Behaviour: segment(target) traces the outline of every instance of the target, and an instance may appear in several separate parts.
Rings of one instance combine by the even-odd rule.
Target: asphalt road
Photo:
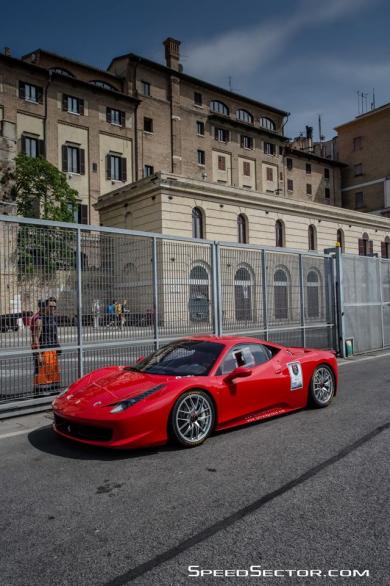
[[[339,394],[330,408],[323,410],[307,410],[213,436],[202,447],[190,450],[171,448],[119,454],[81,447],[57,439],[50,430],[48,416],[34,416],[0,424],[0,460],[1,464],[0,581],[3,586],[89,585],[116,586],[131,583],[148,585],[205,584],[298,584],[389,584],[390,502],[390,355],[341,365]],[[321,570],[326,577],[206,577],[202,579],[189,576],[188,565],[202,569],[249,569],[252,564],[264,570]],[[326,572],[331,569],[337,571],[369,570],[369,577],[327,577]],[[29,426],[39,428],[27,434]]]

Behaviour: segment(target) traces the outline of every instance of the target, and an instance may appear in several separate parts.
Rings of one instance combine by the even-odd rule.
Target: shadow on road
[[[80,460],[95,460],[106,461],[125,460],[137,458],[143,458],[163,452],[181,451],[181,448],[171,445],[163,446],[156,448],[151,448],[140,450],[112,450],[108,448],[102,448],[80,444],[56,435],[50,426],[46,426],[33,431],[28,434],[28,440],[33,447],[41,451],[55,456]]]

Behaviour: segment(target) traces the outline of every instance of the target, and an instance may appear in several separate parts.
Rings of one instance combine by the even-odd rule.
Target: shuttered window
[[[108,154],[106,157],[106,176],[107,180],[118,181],[127,181],[127,163],[126,158],[120,156],[115,154]]]
[[[36,137],[26,136],[28,135],[22,135],[21,140],[21,149],[22,153],[29,157],[36,158],[40,156],[44,156],[44,141]]]
[[[252,175],[251,174],[251,172],[250,163],[248,161],[244,161],[243,164],[243,175],[248,176]]]
[[[223,156],[218,156],[218,169],[222,171],[225,171],[226,169],[226,158]]]
[[[21,81],[19,81],[19,97],[29,102],[38,103],[43,103],[43,91],[42,87]]]
[[[84,115],[84,99],[76,97],[65,94],[63,94],[62,107],[63,111],[78,115]]]
[[[62,170],[67,173],[73,173],[83,175],[85,174],[85,153],[84,149],[71,145],[62,145]]]
[[[106,121],[111,124],[114,125],[124,127],[125,125],[125,112],[124,112],[120,110],[107,107],[106,110]]]

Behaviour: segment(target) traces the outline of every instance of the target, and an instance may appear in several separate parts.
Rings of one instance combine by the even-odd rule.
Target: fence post
[[[153,286],[153,298],[154,320],[154,344],[156,351],[159,347],[159,318],[158,279],[158,267],[157,238],[153,236],[152,270]]]
[[[340,247],[336,247],[336,252],[335,258],[336,264],[336,294],[337,316],[337,327],[338,331],[337,333],[339,350],[341,357],[345,357],[346,353],[345,346],[345,334],[344,311],[344,302],[343,279],[342,254]]]
[[[218,336],[222,336],[222,312],[221,289],[220,255],[219,243],[216,241],[211,244],[212,250],[212,275],[213,283],[212,281],[213,293],[213,310],[214,334]]]
[[[265,249],[263,249],[261,256],[262,286],[263,284],[262,290],[263,312],[263,322],[265,333],[265,340],[268,340],[268,318],[267,295],[267,282],[266,259],[266,254],[267,254]]]
[[[84,357],[83,354],[83,347],[82,324],[82,271],[81,242],[81,232],[80,227],[76,229],[77,238],[76,261],[76,276],[77,306],[77,333],[78,355],[78,376],[82,377],[84,373],[83,362]]]
[[[304,284],[303,265],[303,261],[302,254],[298,254],[299,262],[299,270],[300,292],[300,316],[301,332],[302,346],[305,347],[306,345],[305,318],[304,317],[305,302],[304,299]]]
[[[381,258],[379,257],[377,258],[378,266],[379,285],[380,299],[381,323],[381,332],[382,348],[385,348],[384,321],[384,316],[383,312],[384,308],[383,300],[382,281],[382,267]]]

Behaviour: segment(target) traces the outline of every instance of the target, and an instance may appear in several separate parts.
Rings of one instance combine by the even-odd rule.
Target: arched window
[[[384,241],[381,244],[381,254],[382,258],[390,259],[390,237],[388,236],[386,236]]]
[[[74,77],[74,75],[69,71],[63,68],[57,67],[51,67],[53,68],[49,68],[49,72],[58,74],[70,77]]]
[[[237,217],[238,240],[239,243],[248,243],[248,224],[246,216],[243,214],[239,214]]]
[[[195,238],[204,238],[204,219],[203,214],[201,209],[197,207],[195,207],[192,211],[192,237]]]
[[[315,318],[319,317],[320,313],[319,292],[320,284],[320,280],[317,271],[313,270],[309,270],[307,277],[307,285],[306,289],[307,301],[307,316],[310,318]]]
[[[308,246],[309,250],[316,250],[317,248],[317,239],[316,228],[314,225],[310,225],[308,229]]]
[[[372,256],[373,252],[373,241],[369,239],[369,235],[367,233],[363,233],[362,237],[359,239],[358,246],[359,255],[362,256]]]
[[[249,124],[253,124],[253,115],[249,112],[243,109],[240,109],[236,111],[236,119]]]
[[[215,100],[210,102],[210,110],[213,112],[221,114],[228,116],[229,114],[229,109],[224,103],[220,101]]]
[[[336,242],[338,247],[340,247],[341,251],[344,252],[344,245],[345,247],[344,238],[344,233],[342,229],[338,229],[337,231]]]
[[[284,247],[285,245],[285,229],[284,224],[282,220],[277,220],[275,224],[275,235],[276,247]]]
[[[252,321],[253,317],[252,304],[252,280],[251,275],[248,269],[243,266],[236,271],[234,280],[235,298],[235,316],[237,321]]]
[[[288,314],[289,310],[288,303],[288,277],[286,271],[282,269],[277,269],[274,274],[274,311],[275,319],[288,319]]]
[[[188,302],[190,320],[194,322],[202,322],[209,321],[209,274],[206,268],[202,265],[196,265],[190,270],[189,289],[189,304]]]
[[[108,83],[104,81],[100,80],[90,80],[89,84],[90,83],[94,85],[105,89],[117,91],[115,87]]]
[[[274,121],[271,119],[267,117],[260,117],[260,126],[266,129],[274,131],[276,130],[276,126]]]

